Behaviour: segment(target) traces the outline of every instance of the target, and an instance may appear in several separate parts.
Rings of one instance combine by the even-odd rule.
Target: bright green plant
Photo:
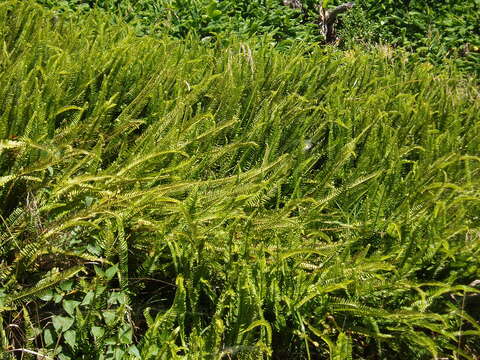
[[[279,1],[274,0],[234,1],[202,0],[170,0],[148,1],[120,1],[116,0],[94,1],[73,1],[39,0],[38,2],[53,8],[60,12],[89,11],[93,9],[102,9],[118,15],[124,20],[135,26],[137,35],[151,34],[151,35],[168,33],[177,37],[186,37],[192,33],[205,40],[223,38],[233,34],[237,37],[245,39],[253,36],[268,34],[272,40],[286,46],[296,41],[316,42],[322,40],[315,24],[316,15],[313,11],[313,2],[306,2],[304,11],[287,7]]]
[[[480,225],[479,94],[475,79],[465,79],[452,68],[440,70],[427,63],[413,63],[402,53],[348,51],[301,45],[279,52],[267,40],[207,44],[195,39],[138,37],[138,30],[103,12],[55,13],[29,3],[11,1],[0,3],[0,31],[5,39],[0,65],[0,344],[7,360],[15,355],[71,358],[136,359],[314,358],[337,359],[369,357],[427,359],[434,357],[473,358],[478,355],[479,326],[472,310],[453,299],[477,292],[466,285],[479,277]]]
[[[477,30],[480,26],[480,4],[479,0],[463,1],[454,0],[442,1],[426,1],[412,0],[400,2],[391,0],[387,1],[359,0],[357,10],[349,14],[347,30],[345,34],[348,40],[365,39],[366,32],[373,41],[381,40],[394,46],[400,46],[416,53],[419,58],[438,64],[447,59],[451,59],[462,68],[479,75],[480,51],[480,34]],[[355,34],[356,21],[360,24],[359,31]]]

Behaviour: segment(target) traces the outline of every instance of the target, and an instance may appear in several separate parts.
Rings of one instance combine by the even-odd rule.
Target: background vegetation
[[[142,0],[138,1],[122,0],[36,0],[61,12],[79,10],[83,12],[89,11],[93,8],[99,8],[118,15],[123,20],[133,24],[138,35],[149,34],[169,34],[181,38],[193,33],[205,40],[227,39],[232,35],[246,39],[260,34],[266,35],[280,48],[285,48],[299,42],[317,43],[323,40],[318,28],[318,5],[320,1],[314,0],[302,0],[303,9],[291,9],[285,6],[281,0]],[[441,64],[448,60],[453,61],[463,70],[480,76],[480,0],[449,0],[445,1],[407,0],[402,1],[390,0],[358,0],[353,10],[343,16],[338,26],[342,48],[351,48],[357,44],[361,44],[367,47],[376,44],[387,44],[408,50],[412,57],[435,64]],[[328,6],[339,5],[344,0],[329,0],[321,2]]]
[[[0,2],[0,30],[3,40],[0,62],[0,344],[3,359],[23,358],[66,359],[287,359],[389,359],[474,358],[479,355],[478,290],[467,285],[480,277],[480,137],[478,81],[447,64],[440,68],[426,62],[413,61],[410,54],[381,46],[366,52],[295,43],[279,50],[268,36],[247,41],[221,38],[207,42],[191,35],[179,40],[168,33],[139,37],[139,27],[99,9],[79,12],[48,10],[28,2]]]

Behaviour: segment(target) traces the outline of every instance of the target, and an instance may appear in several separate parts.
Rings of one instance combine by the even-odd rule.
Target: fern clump
[[[298,45],[283,53],[262,42],[235,42],[211,47],[193,38],[186,40],[138,37],[132,27],[120,24],[99,11],[79,16],[57,15],[30,3],[13,0],[0,3],[0,30],[4,38],[0,67],[0,346],[7,359],[17,355],[67,359],[91,358],[108,359],[333,358],[473,358],[479,354],[477,313],[468,305],[478,291],[468,284],[479,278],[480,220],[480,150],[479,95],[476,80],[463,78],[453,69],[441,70],[375,51],[368,53]]]

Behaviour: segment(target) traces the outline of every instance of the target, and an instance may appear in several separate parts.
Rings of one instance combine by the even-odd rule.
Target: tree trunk
[[[320,4],[316,7],[319,13],[319,24],[321,31],[325,38],[325,43],[332,43],[337,40],[336,31],[335,27],[336,23],[337,16],[353,8],[354,4],[355,3],[349,2],[340,5],[332,9],[327,10]],[[294,9],[301,9],[305,10],[301,0],[283,0],[284,5]]]
[[[332,9],[327,10],[322,7],[322,5],[318,5],[319,17],[319,24],[321,28],[322,33],[325,37],[325,41],[328,43],[332,43],[337,40],[336,31],[335,25],[336,25],[337,16],[349,10],[354,7],[354,3],[350,2],[339,5]]]

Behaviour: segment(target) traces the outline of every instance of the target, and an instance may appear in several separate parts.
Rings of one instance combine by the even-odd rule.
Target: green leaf
[[[81,305],[90,305],[93,300],[93,299],[95,295],[94,291],[89,291],[85,296],[82,302],[81,301]]]
[[[342,332],[338,335],[338,336],[334,354],[333,359],[337,360],[352,359],[352,352],[351,339]]]
[[[120,330],[119,341],[123,344],[131,344],[132,340],[132,336],[133,334],[131,326]]]
[[[141,359],[141,357],[140,353],[138,349],[135,345],[133,345],[129,347],[127,351],[128,353],[129,354],[137,358]]]
[[[96,341],[99,338],[103,337],[105,333],[105,331],[102,327],[94,326],[93,326],[91,330],[91,332],[95,339]]]
[[[63,328],[63,317],[59,316],[55,316],[52,318],[52,322],[55,329],[57,333],[61,333]]]
[[[40,299],[47,302],[52,300],[54,295],[53,291],[52,290],[48,290],[50,291],[45,292],[43,296],[40,297]]]
[[[87,247],[87,251],[94,255],[99,256],[100,256],[101,252],[101,248],[100,247],[96,245],[88,244]]]
[[[106,345],[116,345],[117,343],[116,339],[114,337],[110,337],[106,339],[105,338],[104,343]]]
[[[57,316],[53,316],[52,320],[53,324],[54,327],[57,333],[59,333],[67,331],[73,325],[74,321],[74,319],[70,317]]]
[[[95,290],[95,294],[97,298],[98,297],[106,290],[106,286],[97,286]]]
[[[61,353],[62,355],[63,351],[63,346],[61,345],[57,345],[59,346],[55,346],[54,353],[55,355],[60,356]]]
[[[71,291],[73,286],[73,281],[71,280],[66,280],[68,281],[61,282],[59,286],[63,291]]]
[[[105,277],[105,273],[99,266],[95,265],[94,265],[94,269],[96,274],[101,277]]]
[[[105,272],[105,274],[108,280],[110,280],[114,277],[118,270],[118,266],[116,265],[109,267]]]
[[[103,312],[103,316],[106,324],[108,325],[106,326],[111,326],[115,323],[116,317],[116,312],[111,310],[108,310]]]
[[[55,114],[55,116],[56,116],[64,112],[74,110],[82,110],[84,109],[77,106],[73,106],[73,105],[71,106],[66,106],[58,110]]]
[[[50,329],[46,329],[44,332],[43,336],[45,344],[45,346],[49,347],[50,345],[54,344],[55,340],[51,330]]]
[[[63,294],[55,294],[53,297],[54,302],[58,304],[59,303],[63,300]]]
[[[69,330],[64,333],[65,342],[73,349],[75,348],[76,342],[76,332],[73,330]]]
[[[128,303],[128,299],[127,295],[123,292],[112,292],[109,297],[107,303],[111,305],[114,304],[118,304],[123,305]]]
[[[250,324],[250,326],[241,332],[242,334],[250,331],[257,327],[264,327],[266,330],[267,334],[267,338],[268,344],[270,344],[272,340],[272,330],[271,326],[269,322],[265,320],[257,320]]]
[[[120,348],[116,348],[114,354],[114,358],[117,360],[122,360],[124,356],[125,352],[121,349]]]
[[[93,202],[94,198],[89,196],[86,196],[85,199],[85,203],[86,207],[90,207]]]
[[[6,176],[1,176],[0,179],[0,188],[6,184],[10,181],[16,178],[15,177],[14,175],[8,175]]]
[[[63,307],[66,312],[71,316],[73,317],[74,315],[75,310],[78,306],[80,303],[80,301],[72,300],[64,300],[63,303]]]

